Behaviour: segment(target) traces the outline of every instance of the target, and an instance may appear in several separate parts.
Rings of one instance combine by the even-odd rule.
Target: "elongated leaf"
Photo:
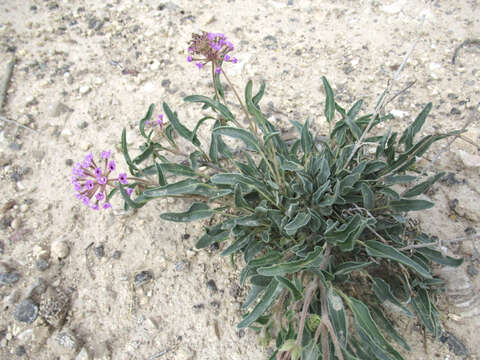
[[[325,109],[324,113],[327,121],[329,123],[331,123],[334,117],[335,110],[335,106],[334,95],[329,83],[326,77],[322,76],[322,80],[324,87],[326,95]]]
[[[234,200],[235,206],[239,208],[243,208],[252,210],[250,206],[246,200],[244,198],[239,184],[236,184],[234,190]]]
[[[292,296],[295,301],[301,300],[303,298],[303,294],[301,292],[294,284],[294,283],[285,277],[281,276],[275,276],[275,279],[287,289],[289,290]]]
[[[373,192],[370,188],[366,183],[362,183],[361,185],[361,189],[364,207],[367,209],[372,209],[375,205],[375,197]]]
[[[343,263],[337,267],[335,267],[334,275],[346,275],[356,270],[358,270],[366,267],[373,263],[371,262],[345,262]]]
[[[374,240],[366,241],[366,247],[367,253],[371,256],[384,258],[399,262],[409,267],[415,271],[423,277],[427,279],[432,279],[431,273],[426,270],[419,264],[401,253],[393,247]]]
[[[147,113],[144,118],[140,120],[139,127],[140,132],[143,137],[147,139],[148,139],[148,136],[146,134],[144,130],[145,128],[146,122],[150,120],[153,114],[154,108],[154,104],[151,104],[148,109]]]
[[[189,102],[196,102],[203,103],[220,112],[225,119],[231,121],[236,120],[234,116],[226,106],[208,97],[199,95],[192,95],[184,98],[184,101]]]
[[[163,171],[171,173],[176,175],[187,176],[192,176],[190,177],[196,176],[196,174],[194,170],[193,170],[189,167],[183,165],[172,163],[160,163],[159,166],[162,170]]]
[[[385,182],[391,184],[405,184],[414,181],[416,178],[416,176],[406,175],[399,175],[395,176],[388,176],[385,178]]]
[[[405,191],[402,195],[404,198],[414,197],[424,193],[437,181],[445,175],[445,172],[442,172],[429,178],[425,181]]]
[[[168,118],[170,123],[176,132],[181,136],[192,143],[197,146],[200,146],[200,142],[196,136],[182,124],[180,122],[178,119],[177,114],[173,112],[172,111],[168,105],[168,104],[164,102],[163,107],[164,111]]]
[[[262,298],[259,302],[249,314],[245,316],[241,322],[236,326],[239,328],[243,328],[247,327],[257,320],[260,316],[264,314],[271,305],[280,294],[284,287],[278,283],[274,278],[266,289],[264,294]]]
[[[222,135],[228,136],[234,138],[239,139],[244,142],[247,147],[253,150],[256,150],[260,152],[260,146],[257,140],[253,135],[253,134],[243,129],[233,127],[225,126],[221,126],[214,129],[213,132]]]
[[[375,307],[371,307],[376,323],[380,325],[394,341],[405,349],[405,350],[410,351],[411,349],[404,339],[399,335],[390,322],[385,316],[381,310]]]
[[[310,214],[306,212],[299,212],[293,220],[286,225],[284,229],[287,234],[291,236],[295,234],[298,230],[306,225],[307,225],[311,218]]]
[[[126,138],[126,129],[124,128],[122,132],[121,140],[121,144],[122,150],[125,160],[129,167],[130,173],[135,176],[134,171],[134,170],[138,170],[138,169],[134,164],[131,159],[129,155],[128,150]]]
[[[289,273],[293,273],[303,268],[306,268],[319,261],[323,258],[323,251],[322,247],[318,246],[304,259],[297,260],[284,263],[276,264],[270,266],[257,268],[257,271],[259,274],[267,276],[283,276]]]
[[[155,166],[157,171],[157,176],[159,185],[164,186],[167,184],[166,178],[165,177],[161,168],[157,162],[155,162]]]
[[[306,154],[310,153],[311,150],[313,146],[313,138],[309,130],[309,121],[307,120],[303,126],[302,128],[301,139],[301,145],[304,152]]]
[[[151,188],[145,191],[144,195],[149,198],[163,197],[167,196],[189,194],[193,194],[197,188],[199,184],[201,184],[198,180],[194,179],[186,179],[175,183],[169,184],[155,188]]]
[[[247,297],[245,301],[242,305],[242,309],[246,309],[247,308],[255,301],[265,288],[266,287],[253,285],[247,296]]]
[[[330,288],[327,294],[327,299],[328,313],[336,334],[339,341],[342,347],[346,347],[348,340],[348,329],[347,316],[344,305],[342,299],[334,289]]]
[[[223,223],[220,223],[206,230],[204,234],[198,241],[195,246],[198,250],[199,249],[207,247],[213,243],[225,241],[229,236],[231,230],[223,230],[222,227]]]
[[[224,99],[224,90],[220,80],[220,73],[215,73],[214,79],[215,81],[215,86],[220,97]],[[219,99],[215,99],[218,101],[219,101]]]
[[[412,147],[414,136],[420,131],[423,126],[428,115],[432,108],[432,103],[428,103],[415,120],[410,126],[406,128],[401,137],[398,144],[405,144],[405,148],[408,149]]]
[[[433,335],[433,336],[437,336],[437,322],[432,313],[432,305],[429,298],[427,291],[424,289],[419,289],[417,296],[414,297],[412,303],[417,314],[419,318],[422,322],[428,331],[429,330]]]
[[[119,185],[120,191],[121,194],[123,198],[127,205],[133,208],[139,208],[145,205],[146,203],[146,201],[138,201],[132,200],[130,196],[126,193],[125,187],[120,183]]]
[[[401,313],[410,317],[414,317],[413,313],[396,298],[393,293],[391,289],[390,285],[383,280],[379,278],[374,278],[373,289],[375,294],[382,304],[384,306],[388,309],[397,312]]]
[[[363,103],[363,100],[358,100],[352,107],[348,112],[345,121],[351,132],[357,141],[362,135],[362,131],[355,121],[354,121],[357,115],[360,110]]]
[[[256,95],[252,98],[252,101],[255,106],[259,106],[258,105],[264,94],[265,89],[266,85],[264,81],[261,82],[260,88]]]
[[[392,356],[393,359],[400,360],[404,360],[403,358],[384,337],[379,330],[372,318],[367,306],[363,303],[354,298],[350,297],[348,299],[348,304],[354,316],[357,327],[357,331],[362,329],[361,335],[363,335],[370,344],[377,348],[382,352]],[[381,354],[376,352],[377,356]]]
[[[164,213],[160,215],[161,219],[176,222],[189,222],[194,221],[205,218],[211,217],[215,213],[204,203],[199,203],[197,202],[192,204],[190,208],[186,212],[180,213]]]
[[[242,249],[248,245],[252,238],[252,235],[244,235],[243,237],[239,237],[228,247],[221,253],[221,256],[226,256],[234,253]]]
[[[394,200],[389,203],[389,204],[393,211],[399,212],[418,211],[428,209],[433,207],[434,203],[424,200],[412,199],[403,199],[399,200]]]
[[[426,247],[422,248],[416,249],[416,251],[424,256],[429,260],[437,263],[442,265],[456,267],[460,266],[463,263],[464,259],[462,258],[455,258],[445,255],[444,255],[439,251],[429,248]]]

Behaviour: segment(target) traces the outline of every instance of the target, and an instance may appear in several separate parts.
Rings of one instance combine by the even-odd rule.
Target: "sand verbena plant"
[[[241,284],[249,284],[250,290],[242,308],[246,313],[237,327],[256,329],[263,344],[275,342],[276,350],[270,359],[403,359],[396,346],[409,350],[409,346],[397,332],[391,321],[393,313],[415,318],[434,336],[441,334],[440,316],[433,299],[442,282],[432,274],[431,262],[457,267],[463,260],[446,256],[433,245],[432,237],[411,226],[407,213],[431,208],[434,204],[422,197],[443,174],[439,173],[423,178],[418,162],[432,144],[458,132],[418,136],[433,105],[427,104],[403,132],[383,131],[378,126],[392,118],[380,112],[384,96],[373,114],[362,114],[362,99],[347,108],[338,103],[326,78],[322,78],[326,96],[324,116],[331,128],[327,137],[316,137],[312,134],[309,121],[290,120],[299,135],[295,140],[285,140],[280,130],[265,118],[260,105],[265,89],[264,83],[254,95],[252,81],[248,81],[242,97],[227,76],[227,69],[238,61],[231,54],[235,46],[222,34],[204,32],[194,35],[189,45],[187,61],[195,63],[200,70],[211,68],[212,96],[192,95],[185,98],[185,102],[200,103],[208,114],[200,117],[193,129],[186,128],[176,112],[163,102],[165,121],[161,116],[156,124],[151,122],[154,112],[153,104],[138,125],[143,141],[138,155],[131,157],[124,129],[121,140],[123,153],[130,175],[122,174],[116,178],[108,178],[116,166],[103,155],[105,167],[96,166],[90,155],[74,169],[74,185],[81,200],[94,208],[117,191],[122,194],[126,208],[139,209],[149,201],[165,197],[191,199],[191,204],[185,212],[159,214],[163,220],[186,222],[204,219],[211,220],[196,244],[196,248],[205,248],[214,243],[222,243],[222,256],[230,256],[233,261],[242,258]],[[224,85],[226,81],[242,111],[237,114],[227,105]],[[210,137],[207,141],[200,138],[198,129],[210,125]],[[187,152],[184,143],[190,143],[193,151]]]

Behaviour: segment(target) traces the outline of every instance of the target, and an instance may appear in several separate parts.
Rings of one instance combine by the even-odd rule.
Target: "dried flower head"
[[[111,208],[111,204],[107,202],[109,187],[114,188],[117,178],[108,178],[116,168],[116,164],[114,160],[109,160],[111,153],[110,151],[102,151],[101,156],[100,165],[97,165],[93,159],[93,154],[91,153],[86,156],[82,162],[78,162],[74,167],[72,173],[72,183],[76,192],[76,197],[82,201],[85,205],[90,207],[95,210]],[[117,180],[127,185],[127,179],[126,174],[120,174]],[[104,202],[100,205],[103,200]]]
[[[228,53],[234,50],[234,45],[228,40],[224,34],[220,33],[203,32],[200,34],[192,34],[192,39],[189,44],[187,60],[189,62],[195,61],[195,65],[201,70],[207,63],[211,62],[214,66],[217,73],[221,72],[221,67],[222,62],[228,62],[237,63],[238,61],[235,57],[231,57]]]

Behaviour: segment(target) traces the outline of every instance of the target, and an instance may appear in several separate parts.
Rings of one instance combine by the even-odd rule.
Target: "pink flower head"
[[[107,183],[108,179],[107,180],[106,176],[99,176],[98,178],[97,176],[97,180],[100,185],[105,185]]]
[[[106,159],[108,159],[110,157],[111,153],[111,151],[102,151],[101,156],[101,158]]]
[[[102,209],[108,209],[112,207],[110,203],[106,202],[105,202],[102,207],[104,208]]]
[[[125,185],[128,184],[127,179],[127,175],[126,173],[122,173],[118,175],[118,180],[121,184]]]
[[[96,167],[98,168],[95,168],[94,172],[97,177],[101,176],[102,175],[102,171],[100,167]]]
[[[157,124],[161,126],[163,125],[163,114],[159,114],[157,118]]]
[[[232,57],[232,61],[235,65],[238,61],[238,59],[234,57],[233,59]]]
[[[200,69],[210,62],[217,68],[222,61],[229,61],[230,57],[228,53],[234,50],[234,46],[232,42],[228,41],[225,35],[221,33],[202,32],[198,34],[193,34],[188,47],[188,54],[187,61],[199,60],[195,64]]]
[[[188,56],[187,57],[187,62],[192,62],[193,61],[193,57],[190,55]]]
[[[103,200],[105,197],[103,193],[102,192],[98,192],[95,196],[95,198],[99,201]]]
[[[114,171],[116,167],[115,161],[113,160],[111,160],[108,164],[108,166],[107,166],[110,171]]]
[[[132,194],[134,189],[132,188],[127,188],[126,191],[127,195],[130,196]]]
[[[215,72],[218,74],[220,74],[222,70],[219,66],[218,68],[215,69]]]
[[[203,65],[201,62],[197,62],[196,65],[199,69],[202,69]]]

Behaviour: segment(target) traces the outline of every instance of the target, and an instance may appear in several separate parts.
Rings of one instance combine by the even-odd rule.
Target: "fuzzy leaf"
[[[192,204],[190,208],[186,212],[180,213],[164,213],[159,216],[164,220],[172,221],[177,222],[189,222],[194,221],[205,218],[211,217],[215,213],[204,203],[199,203],[197,202]]]
[[[286,225],[284,229],[287,234],[291,236],[295,234],[298,230],[306,225],[307,225],[311,218],[311,214],[304,212],[299,212],[293,220]]]
[[[306,268],[323,258],[323,251],[322,247],[317,246],[314,251],[309,254],[305,259],[291,261],[289,262],[277,264],[257,269],[257,272],[262,275],[269,276],[283,276],[287,274],[296,272],[302,268]]]
[[[334,117],[335,110],[335,106],[334,95],[329,83],[327,79],[323,76],[322,75],[322,80],[324,87],[326,95],[325,109],[324,113],[327,121],[329,123],[331,123]]]
[[[425,181],[405,191],[402,195],[403,197],[408,198],[417,196],[424,193],[437,181],[445,175],[445,172],[442,172],[429,178]]]
[[[302,292],[294,285],[294,283],[285,277],[281,276],[275,276],[275,279],[287,289],[289,290],[292,296],[295,301],[302,300],[303,296]]]
[[[425,200],[421,200],[413,199],[415,200],[406,199],[403,199],[399,200],[394,200],[389,203],[389,204],[393,211],[397,212],[401,212],[416,211],[428,209],[433,207],[434,203]]]
[[[220,112],[220,114],[227,120],[231,120],[229,121],[236,120],[234,116],[226,106],[208,97],[199,95],[192,95],[184,98],[184,101],[189,102],[196,102],[203,103]]]
[[[388,309],[397,312],[401,313],[410,317],[414,316],[412,312],[397,299],[394,295],[391,289],[390,285],[383,280],[379,278],[374,278],[373,289],[375,294],[382,304],[384,306]]]
[[[264,314],[271,305],[280,294],[284,287],[278,283],[274,278],[266,289],[264,294],[262,298],[250,313],[243,318],[241,322],[236,326],[239,328],[243,328],[247,327],[257,320],[260,316]]]
[[[243,129],[233,127],[225,126],[221,126],[214,129],[213,132],[218,134],[227,136],[238,139],[244,142],[247,147],[253,150],[260,151],[260,146],[257,140],[252,133]]]
[[[365,246],[366,246],[367,253],[371,256],[385,258],[401,263],[409,267],[415,271],[423,277],[427,279],[432,279],[432,276],[430,272],[426,270],[419,264],[408,257],[401,253],[393,247],[379,242],[377,241],[371,240],[366,242]]]
[[[154,108],[154,104],[151,104],[148,109],[147,113],[144,118],[140,120],[139,125],[139,130],[142,136],[147,139],[149,138],[146,134],[144,130],[145,128],[146,122],[150,120],[153,114]]]
[[[366,267],[372,264],[372,262],[345,262],[336,267],[335,268],[334,275],[346,275],[356,270],[358,270]]]

